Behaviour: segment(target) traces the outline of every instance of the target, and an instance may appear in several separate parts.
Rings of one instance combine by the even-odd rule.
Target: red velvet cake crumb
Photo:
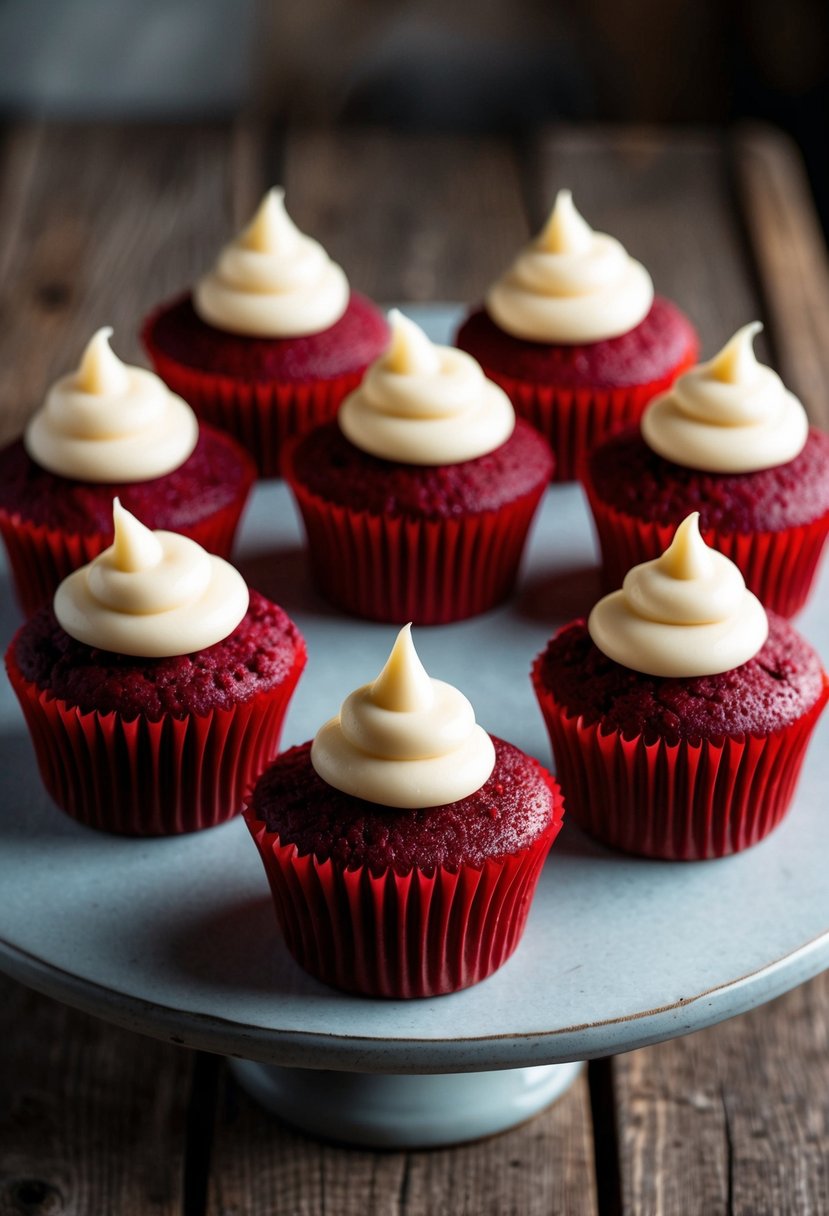
[[[234,440],[211,427],[201,424],[197,445],[188,459],[178,468],[162,476],[144,481],[120,483],[89,483],[68,479],[43,469],[29,457],[20,439],[0,451],[0,510],[31,523],[85,535],[112,534],[112,501],[115,496],[150,529],[183,530],[236,502],[242,489],[252,484],[255,474],[251,460]]]
[[[813,522],[829,512],[829,436],[812,428],[804,449],[791,462],[771,468],[745,473],[711,473],[678,465],[657,454],[646,444],[637,426],[623,432],[599,445],[588,458],[587,477],[591,490],[601,502],[637,519],[661,523],[683,520],[691,511],[700,511],[700,529],[715,528],[728,532],[777,531]]]
[[[162,308],[148,319],[143,333],[145,345],[152,355],[154,348],[167,358],[206,374],[229,377],[241,380],[296,383],[330,379],[364,369],[386,349],[389,339],[388,326],[382,313],[366,298],[352,292],[346,311],[338,321],[321,333],[287,338],[260,338],[231,334],[209,325],[198,316],[188,295]]]
[[[488,781],[475,793],[450,805],[414,810],[380,806],[334,789],[319,777],[310,762],[310,742],[283,753],[259,779],[250,804],[252,813],[286,844],[294,843],[301,855],[313,854],[320,862],[331,858],[340,869],[355,869],[366,865],[375,874],[390,868],[402,875],[415,868],[429,872],[440,866],[454,869],[463,865],[480,866],[485,860],[524,850],[549,827],[557,805],[553,786],[539,763],[510,744],[493,737],[497,763]]]
[[[518,418],[512,436],[493,452],[455,465],[433,466],[395,463],[367,454],[346,439],[335,420],[313,431],[299,442],[288,459],[287,477],[327,502],[376,514],[407,514],[430,518],[444,518],[492,510],[538,490],[539,485],[547,484],[554,464],[548,445],[530,425]]]
[[[23,626],[12,643],[14,657],[23,676],[45,692],[84,711],[117,712],[126,720],[141,715],[155,722],[166,713],[182,718],[192,713],[203,716],[212,710],[229,708],[285,681],[297,662],[304,662],[305,646],[299,631],[282,609],[252,590],[247,614],[230,636],[206,649],[187,655],[153,659],[123,655],[88,646],[68,635],[58,623],[51,608],[42,608]]]
[[[536,663],[534,678],[543,690],[547,690],[570,717],[582,716],[586,724],[601,722],[606,729],[620,731],[627,739],[642,735],[649,742],[660,738],[672,744],[681,740],[718,739],[725,735],[766,734],[789,726],[813,706],[822,693],[824,677],[819,656],[787,621],[769,612],[769,637],[760,652],[745,664],[724,673],[687,678],[662,678],[632,671],[609,658],[592,642],[584,620],[573,622],[555,634]]]
[[[696,352],[698,344],[694,329],[681,311],[667,299],[656,297],[649,313],[637,327],[621,336],[589,344],[550,344],[530,341],[513,336],[500,329],[483,309],[472,313],[459,330],[455,344],[474,357],[485,369],[501,375],[534,383],[548,383],[560,388],[613,389],[659,381],[681,366],[685,366]]]

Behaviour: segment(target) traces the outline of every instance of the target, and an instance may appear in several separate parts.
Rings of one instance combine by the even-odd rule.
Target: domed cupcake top
[[[758,321],[742,327],[715,357],[680,376],[670,390],[651,401],[642,418],[641,427],[644,440],[654,452],[680,465],[713,473],[739,473],[756,471],[785,464],[794,459],[804,447],[808,436],[808,420],[801,402],[786,389],[776,372],[756,360],[752,339],[763,327]]]
[[[217,643],[232,633],[248,611],[249,591],[241,575],[227,562],[208,553],[193,540],[173,532],[148,530],[115,499],[113,505],[114,543],[90,563],[69,575],[58,587],[54,600],[55,615],[63,629],[75,639],[94,647],[123,654],[153,658],[189,654]]]
[[[594,232],[576,210],[569,190],[560,190],[545,228],[520,254],[508,271],[489,289],[485,301],[487,311],[500,328],[521,339],[547,343],[591,343],[628,333],[646,317],[653,302],[653,284],[645,268],[629,256],[620,242],[607,234]]]
[[[31,419],[23,439],[28,454],[38,465],[62,477],[95,483],[144,481],[162,476],[181,466],[193,452],[198,439],[198,421],[190,406],[169,390],[160,378],[146,369],[123,364],[109,347],[112,328],[100,328],[88,342],[78,370],[62,377],[49,390],[42,408]]]
[[[215,267],[198,282],[193,293],[194,309],[205,322],[227,332],[254,337],[284,338],[315,334],[327,329],[344,315],[349,301],[349,285],[343,270],[333,262],[320,244],[297,229],[284,208],[284,190],[275,187],[266,194],[251,222],[220,254]]]
[[[393,309],[389,314],[392,340],[387,351],[370,366],[362,383],[342,404],[338,415],[339,426],[350,442],[363,451],[390,461],[423,465],[454,464],[482,456],[501,446],[512,434],[515,424],[515,413],[505,393],[485,376],[474,358],[454,348],[434,345],[414,322]]]
[[[759,600],[747,590],[741,573],[729,559],[706,545],[699,532],[699,513],[693,513],[680,524],[668,549],[658,558],[630,569],[621,589],[597,602],[587,622],[592,640],[601,651],[615,661],[638,672],[663,677],[691,677],[716,674],[736,668],[755,656],[766,642],[769,621]]]
[[[311,762],[318,775],[332,787],[371,802],[398,808],[423,808],[456,802],[475,792],[489,779],[495,764],[495,750],[490,736],[476,723],[472,705],[456,687],[429,677],[417,656],[409,624],[400,631],[385,667],[374,681],[355,690],[344,701],[339,715],[325,724],[316,735],[311,748]]]

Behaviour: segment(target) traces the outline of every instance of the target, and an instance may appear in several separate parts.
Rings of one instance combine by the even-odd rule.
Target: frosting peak
[[[201,319],[223,331],[255,337],[278,338],[315,334],[329,328],[346,312],[350,288],[344,273],[318,242],[300,232],[286,212],[283,189],[273,188],[265,195],[251,221],[237,237],[221,251],[215,267],[198,281],[193,293],[193,304]]]
[[[641,429],[644,440],[657,454],[686,467],[717,473],[751,472],[788,463],[802,451],[808,436],[808,420],[801,402],[784,387],[780,377],[770,368],[758,362],[753,349],[753,339],[763,326],[757,321],[742,327],[713,359],[696,366],[679,377],[672,388],[649,403],[642,418]]]
[[[228,562],[209,554],[191,539],[176,533],[149,530],[115,499],[113,505],[114,543],[91,562],[69,575],[58,587],[53,603],[58,622],[69,635],[88,645],[117,653],[153,658],[187,654],[209,647],[230,635],[248,611],[249,592],[240,574]]]
[[[540,249],[552,254],[583,254],[589,250],[594,236],[593,231],[574,206],[571,190],[562,189],[558,192],[553,209],[537,240],[537,244]]]
[[[645,267],[631,258],[618,240],[606,234],[594,232],[575,208],[570,191],[561,190],[542,232],[522,251],[508,271],[489,289],[485,300],[488,313],[503,330],[522,339],[548,343],[590,343],[618,336],[635,328],[649,312],[653,299],[653,285]]]
[[[111,327],[100,328],[88,342],[77,371],[61,377],[49,390],[42,408],[32,417],[24,436],[25,449],[36,463],[59,476],[95,483],[144,481],[163,476],[182,465],[192,453],[198,440],[198,422],[190,406],[169,390],[158,376],[140,367],[125,365],[110,348]]]
[[[422,808],[455,802],[475,792],[487,781],[495,764],[495,750],[489,735],[476,723],[472,706],[457,688],[428,676],[418,657],[411,638],[410,624],[401,629],[385,667],[374,681],[355,690],[344,701],[339,715],[325,724],[316,735],[311,750],[311,762],[318,775],[331,786],[368,801],[396,808]]]
[[[515,427],[515,414],[506,393],[485,377],[479,364],[464,351],[432,344],[426,334],[410,319],[393,309],[389,314],[391,341],[388,350],[369,368],[360,386],[342,402],[337,420],[345,436],[361,450],[390,461],[426,465],[457,463],[482,456],[505,443]]]
[[[761,373],[762,366],[757,361],[753,345],[754,336],[763,330],[762,322],[756,321],[748,324],[739,329],[716,356],[707,365],[708,374],[714,379],[731,384],[751,384]]]
[[[163,557],[163,548],[156,535],[122,506],[118,497],[113,500],[113,518],[114,538],[112,548],[112,563],[114,568],[120,571],[131,573],[152,569],[160,563]]]
[[[598,601],[590,615],[587,626],[594,642],[610,659],[639,672],[664,677],[691,677],[722,672],[738,667],[756,655],[766,640],[769,625],[764,609],[754,595],[747,590],[741,572],[728,558],[707,546],[699,533],[699,513],[692,513],[679,526],[670,546],[660,557],[632,568],[625,577],[622,589]]]
[[[85,350],[74,380],[74,386],[78,391],[97,396],[109,395],[116,396],[127,392],[129,384],[129,375],[126,367],[110,348],[109,341],[113,333],[112,327],[103,327],[97,331],[90,340]]]

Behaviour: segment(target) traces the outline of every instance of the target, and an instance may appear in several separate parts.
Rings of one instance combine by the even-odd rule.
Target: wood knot
[[[20,1216],[57,1216],[64,1211],[63,1197],[57,1188],[39,1179],[21,1179],[10,1183],[8,1193],[12,1206],[11,1211]]]
[[[36,290],[36,299],[41,306],[48,311],[57,311],[67,306],[71,299],[71,289],[67,284],[59,282],[47,282],[38,286]]]

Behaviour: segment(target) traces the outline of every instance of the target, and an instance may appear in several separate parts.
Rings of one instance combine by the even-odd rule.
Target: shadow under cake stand
[[[307,1131],[350,1142],[386,1146],[425,1146],[460,1142],[505,1129],[531,1116],[568,1088],[586,1058],[622,1052],[702,1028],[767,1001],[829,966],[829,829],[825,793],[829,780],[829,718],[818,726],[788,820],[766,841],[741,856],[709,863],[673,864],[629,858],[600,848],[567,823],[545,866],[524,939],[514,957],[489,980],[459,994],[427,1000],[381,1001],[345,995],[312,980],[295,965],[279,936],[261,863],[242,821],[180,839],[129,840],[83,829],[54,808],[41,785],[20,710],[5,680],[0,695],[0,968],[39,991],[135,1031],[229,1056],[238,1080],[266,1106]],[[598,593],[593,539],[580,489],[557,485],[550,489],[532,538],[517,595],[501,609],[457,625],[416,631],[416,643],[428,671],[463,688],[486,728],[549,762],[549,745],[527,676],[531,660],[557,625],[589,608]],[[285,723],[285,746],[308,739],[351,689],[377,674],[396,630],[338,616],[307,585],[298,522],[283,484],[258,486],[240,538],[240,565],[252,585],[284,604],[308,640],[310,660]],[[829,653],[829,621],[816,608],[829,589],[827,573],[797,625],[825,656]],[[0,569],[0,628],[5,643],[19,623],[4,565]],[[444,310],[420,310],[436,337],[444,337],[452,315]]]

